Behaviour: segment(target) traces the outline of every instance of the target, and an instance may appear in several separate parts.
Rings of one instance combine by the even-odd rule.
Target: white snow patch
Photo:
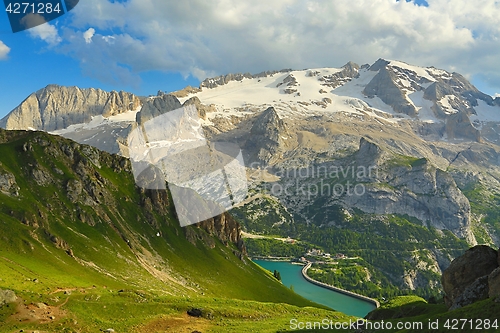
[[[451,105],[450,103],[455,100],[456,97],[452,95],[446,95],[437,103],[440,103],[443,108],[446,109],[443,111],[447,114],[454,114],[458,112],[458,110],[454,109]]]
[[[474,107],[476,111],[477,115],[471,115],[470,117],[471,121],[473,121],[477,120],[481,122],[500,122],[500,107],[498,106],[491,106],[489,105],[485,102],[481,100],[478,100],[478,106]]]
[[[198,97],[203,104],[214,104],[216,112],[207,113],[207,120],[203,122],[203,126],[212,123],[213,119],[220,117],[240,117],[262,111],[271,106],[275,108],[280,117],[284,118],[295,117],[307,117],[315,115],[323,115],[338,112],[346,112],[353,115],[373,117],[386,122],[396,122],[402,119],[407,119],[408,116],[397,113],[378,97],[370,98],[366,97],[362,91],[378,72],[362,69],[359,76],[334,89],[324,86],[324,82],[318,79],[324,76],[336,73],[342,70],[337,68],[319,68],[275,74],[271,76],[260,78],[244,79],[240,81],[232,81],[227,84],[210,89],[205,87],[199,92],[187,96],[179,100],[182,102],[194,96]],[[283,93],[284,84],[278,86],[289,75],[293,76],[298,83],[288,88],[297,89],[297,93],[289,94]],[[404,77],[402,84],[409,88],[412,84]],[[321,94],[320,90],[329,91]]]
[[[366,70],[362,70],[359,72],[360,76],[358,78],[354,79],[339,87],[333,90],[332,93],[339,96],[350,97],[355,98],[361,100],[365,102],[372,108],[391,114],[396,114],[392,108],[388,105],[384,103],[381,99],[377,97],[371,98],[366,97],[362,92],[366,86],[375,76],[378,72]]]
[[[407,99],[416,107],[419,119],[424,122],[432,123],[443,122],[437,118],[432,110],[433,102],[426,99],[424,99],[424,91],[417,91],[407,95]]]
[[[395,60],[391,61],[390,62],[389,66],[392,66],[397,67],[415,72],[417,75],[425,78],[431,81],[436,81],[436,79],[429,73],[429,69],[417,66],[413,66],[400,61],[393,61]],[[435,71],[431,72],[434,73]]]
[[[102,125],[113,123],[128,122],[135,122],[137,113],[140,111],[141,107],[140,107],[135,110],[126,112],[113,116],[106,118],[101,115],[96,116],[92,117],[91,121],[87,123],[76,124],[68,126],[67,128],[54,131],[50,132],[51,134],[60,135],[76,132],[83,130],[93,129]]]

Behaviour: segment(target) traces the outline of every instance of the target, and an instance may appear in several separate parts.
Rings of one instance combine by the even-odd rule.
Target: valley
[[[298,295],[250,259],[276,257],[313,262],[307,274],[315,280],[379,300],[382,308],[368,315],[403,313],[402,317],[448,318],[484,307],[498,308],[493,296],[448,312],[441,278],[452,262],[476,244],[490,245],[496,252],[499,243],[500,153],[500,99],[482,93],[463,76],[431,67],[423,68],[396,61],[380,59],[372,64],[360,65],[350,62],[340,68],[271,71],[257,74],[230,74],[203,81],[199,87],[145,97],[126,93],[50,85],[32,94],[0,122],[0,184],[0,296],[0,332],[39,330],[43,332],[151,332],[282,332],[290,330],[290,319],[348,321],[355,318]]]

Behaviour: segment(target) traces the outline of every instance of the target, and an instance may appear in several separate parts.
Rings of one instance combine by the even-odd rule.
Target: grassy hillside
[[[420,297],[412,296],[404,296],[393,299],[368,315],[374,320],[392,324],[393,329],[386,329],[385,332],[448,332],[452,331],[461,332],[497,332],[500,328],[500,304],[493,299],[488,299],[451,311],[447,311],[447,307],[443,304],[430,304]],[[408,325],[414,325],[414,329],[397,329],[398,322]],[[381,330],[369,329],[363,331],[367,333],[380,331]],[[422,324],[421,328],[417,328],[420,323]]]
[[[274,332],[285,327],[291,316],[345,318],[342,314],[316,308],[314,304],[296,295],[242,255],[242,248],[201,226],[179,227],[169,192],[147,191],[136,188],[128,160],[40,132],[0,132],[0,289],[15,291],[19,302],[0,307],[0,333],[32,329],[50,332],[92,332],[112,328],[117,332],[194,331],[232,332],[237,327],[239,332],[260,330]],[[204,309],[202,318],[188,317],[185,312],[192,307]],[[236,228],[229,215],[220,217],[228,228]]]

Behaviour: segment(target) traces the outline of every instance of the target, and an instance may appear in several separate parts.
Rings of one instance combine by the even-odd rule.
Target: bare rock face
[[[139,125],[143,124],[149,120],[171,111],[181,108],[182,106],[178,99],[174,96],[170,94],[161,94],[160,96],[149,99],[145,102],[140,112],[137,113],[136,120]]]
[[[500,267],[496,269],[488,276],[489,293],[489,297],[491,298],[495,298],[500,296]]]
[[[320,77],[318,80],[322,82],[321,85],[334,89],[350,81],[354,78],[359,77],[359,73],[360,67],[357,63],[349,62],[343,66],[341,71],[328,75]],[[314,74],[310,71],[309,74],[311,76]],[[325,93],[328,91],[321,90]]]
[[[181,90],[174,92],[170,93],[173,95],[178,98],[182,98],[187,96],[190,94],[192,94],[197,93],[203,91],[199,88],[195,88],[189,85],[187,87]]]
[[[207,113],[213,112],[217,110],[216,109],[214,105],[206,105],[202,104],[198,97],[194,96],[183,103],[183,106],[194,105],[196,108],[198,112],[199,117],[202,119],[206,120],[207,118]]]
[[[383,161],[383,160],[388,158],[388,153],[383,150],[376,144],[370,141],[363,136],[360,140],[358,153],[356,155],[356,161],[358,165],[368,166],[371,165],[377,165]]]
[[[379,72],[370,82],[363,91],[364,94],[370,98],[377,96],[386,104],[392,106],[395,111],[401,113],[411,116],[415,116],[417,112],[416,108],[406,100],[401,90],[395,83],[397,78],[393,72],[388,70],[384,67],[379,70]]]
[[[450,115],[447,119],[445,129],[447,135],[449,139],[463,138],[467,139],[471,141],[480,142],[480,132],[478,129],[474,128],[466,114],[461,112]]]
[[[224,85],[232,81],[241,81],[245,78],[250,78],[254,77],[249,73],[241,74],[242,73],[238,73],[234,74],[230,74],[219,76],[220,77],[211,78],[204,80],[200,85],[200,87],[210,88],[216,88],[216,87]]]
[[[395,159],[393,154],[382,149],[374,143],[362,137],[356,159],[357,165],[371,169],[367,174],[368,178],[357,178],[358,181],[370,183],[365,186],[365,191],[358,195],[347,195],[341,200],[349,206],[358,208],[367,213],[384,214],[406,214],[422,221],[427,221],[434,227],[440,230],[449,230],[475,244],[475,240],[470,230],[470,213],[471,209],[469,201],[460,190],[451,176],[433,165],[425,159],[416,160],[410,165]],[[379,182],[390,186],[378,186]]]
[[[105,117],[113,116],[121,113],[125,111],[133,110],[137,109],[140,105],[140,101],[138,97],[132,94],[121,91],[119,92],[113,91],[109,93],[109,97],[105,105],[104,104],[104,109],[102,115]]]
[[[286,139],[288,136],[288,132],[282,119],[280,119],[276,111],[273,107],[269,107],[257,117],[252,126],[250,132],[250,137],[245,146],[245,150],[249,153],[251,161],[257,161],[263,165],[270,164],[283,157],[281,148],[286,144]]]
[[[15,302],[17,299],[17,298],[14,292],[10,290],[4,290],[0,289],[0,307],[4,305],[5,304],[7,304]]]
[[[478,301],[488,298],[488,289],[489,291],[488,284],[489,286],[488,276],[483,276],[476,280],[464,290],[464,292],[457,297],[449,309],[450,311],[459,308],[466,306]]]
[[[451,307],[467,289],[478,279],[489,275],[498,267],[497,256],[497,251],[487,246],[479,245],[468,250],[461,256],[452,261],[450,265],[443,273],[441,280],[445,294],[445,301],[448,307]],[[477,285],[475,289],[481,289]],[[463,296],[462,298],[471,298]]]
[[[0,121],[0,127],[11,130],[23,130],[32,128],[37,130],[52,131],[65,128],[73,124],[88,122],[95,116],[101,115],[107,117],[128,111],[137,109],[141,104],[138,97],[130,93],[112,91],[108,92],[98,89],[81,89],[77,87],[66,87],[55,85],[50,85],[32,94],[10,113]]]
[[[185,228],[186,237],[191,243],[195,244],[198,239],[207,245],[213,248],[215,245],[212,238],[206,237],[207,234],[196,232],[196,229],[203,229],[208,235],[217,237],[223,244],[227,245],[232,243],[238,248],[239,252],[237,254],[241,259],[246,253],[246,249],[241,236],[241,227],[228,212],[222,214],[198,223],[195,227],[191,226]]]
[[[4,172],[0,171],[0,192],[9,195],[18,196],[19,187],[16,182],[15,177],[12,173]]]

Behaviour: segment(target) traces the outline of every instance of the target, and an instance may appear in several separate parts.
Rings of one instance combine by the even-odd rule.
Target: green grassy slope
[[[369,315],[372,319],[392,325],[393,329],[386,329],[385,332],[449,332],[453,331],[458,332],[498,332],[500,329],[500,304],[493,299],[487,299],[449,312],[444,304],[429,304],[420,297],[412,296],[406,296],[404,297],[397,297],[373,312]],[[398,323],[408,325],[406,329],[397,329]],[[366,333],[381,331],[374,329],[369,330],[365,330]],[[417,326],[421,324],[421,328],[417,329]]]
[[[184,317],[188,307],[203,307],[211,316],[193,324],[210,330],[216,325],[214,319],[218,317],[222,332],[225,326],[251,327],[254,319],[272,331],[286,323],[286,319],[296,312],[307,316],[326,315],[343,316],[331,311],[300,307],[315,305],[292,292],[246,258],[240,259],[240,251],[234,243],[225,244],[197,225],[182,229],[176,221],[172,203],[167,192],[144,191],[136,187],[128,161],[61,138],[38,132],[12,132],[0,131],[0,179],[15,179],[15,183],[5,184],[0,192],[0,289],[12,289],[20,297],[21,304],[0,307],[0,332],[9,332],[21,328],[44,327],[49,331],[95,331],[109,325],[125,331],[152,331],[144,325],[151,321],[168,326],[170,318],[182,318],[189,325],[191,319]],[[30,321],[13,319],[12,314],[19,311],[23,301],[26,306],[40,302],[66,311],[62,317],[45,323],[41,320]],[[284,303],[292,305],[274,305]]]

